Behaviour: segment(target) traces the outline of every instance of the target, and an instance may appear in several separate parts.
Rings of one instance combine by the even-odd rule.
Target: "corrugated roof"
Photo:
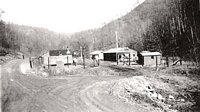
[[[157,52],[154,52],[144,51],[140,53],[142,56],[161,56],[161,53]]]
[[[103,53],[125,53],[136,52],[138,52],[127,47],[123,47],[125,48],[113,48],[106,51]]]

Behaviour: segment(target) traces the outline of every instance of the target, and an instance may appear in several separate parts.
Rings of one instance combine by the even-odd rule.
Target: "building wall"
[[[132,61],[137,61],[138,60],[138,56],[136,51],[135,53],[130,53],[131,62]]]
[[[49,63],[50,65],[54,65],[58,63],[57,62],[61,61],[62,62],[65,64],[72,64],[73,62],[72,55],[65,55],[61,56],[50,56],[49,59]]]
[[[102,54],[104,55],[104,61],[112,61],[116,62],[116,53],[106,53]]]
[[[102,60],[104,60],[104,56],[103,53],[100,53],[99,55],[99,59]]]
[[[48,65],[48,61],[49,53],[50,52],[46,53],[43,55],[42,56],[43,60],[42,58],[43,61],[43,64],[46,65]]]
[[[92,56],[98,56],[100,60],[104,60],[104,56],[103,53],[98,53],[100,54],[94,54],[90,55],[90,59],[92,59]]]
[[[125,56],[129,57],[129,53],[104,53],[103,56],[104,61],[112,61],[116,62],[116,54],[117,54],[119,59],[120,59],[120,55],[124,54]],[[130,61],[134,61],[138,60],[137,52],[133,53],[130,53]]]
[[[144,66],[156,66],[156,56],[145,56],[144,59]],[[161,56],[157,56],[157,64],[160,65],[161,63]]]
[[[60,56],[47,56],[43,57],[43,63],[44,65],[48,65],[48,57],[49,59],[49,65],[56,65],[58,61],[60,61],[64,63],[65,64],[72,64],[73,63],[73,59],[72,55],[64,55]]]
[[[46,57],[43,57],[43,63],[44,65],[48,65],[48,56],[44,56]]]

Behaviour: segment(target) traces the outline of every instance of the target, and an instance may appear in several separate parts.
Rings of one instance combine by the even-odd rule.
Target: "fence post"
[[[31,68],[32,68],[32,64],[31,57],[29,57],[30,67]]]
[[[158,64],[157,55],[156,58],[156,71],[158,68]]]
[[[129,67],[130,65],[130,52],[129,54]]]
[[[117,64],[118,66],[118,53],[116,53],[116,58]]]
[[[69,69],[69,63],[68,54],[67,57],[67,66]]]
[[[169,66],[169,60],[167,55],[166,57],[166,62],[168,68]]]
[[[48,58],[48,70],[49,68],[49,56]]]

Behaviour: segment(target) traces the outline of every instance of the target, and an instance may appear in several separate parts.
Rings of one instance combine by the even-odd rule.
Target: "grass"
[[[175,97],[176,101],[169,101],[165,102],[172,105],[171,108],[176,109],[180,111],[200,111],[200,106],[199,108],[200,102],[199,104],[200,98],[200,78],[199,70],[194,67],[182,66],[170,66],[172,67],[164,68],[160,69],[160,71],[153,71],[149,68],[143,69],[140,70],[144,72],[142,73],[147,76],[150,80],[149,80],[158,90],[161,94],[166,94],[166,97],[169,93],[171,94]],[[186,100],[184,102],[180,102],[176,100],[182,99]]]

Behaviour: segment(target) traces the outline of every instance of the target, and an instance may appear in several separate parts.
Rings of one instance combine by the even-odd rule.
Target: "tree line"
[[[68,36],[63,34],[56,33],[43,28],[27,26],[23,25],[19,25],[11,23],[5,23],[4,21],[0,21],[0,30],[1,34],[0,36],[1,42],[0,47],[7,49],[11,49],[15,51],[19,51],[27,55],[32,55],[36,56],[40,55],[48,50],[53,49],[61,49],[67,48],[68,42],[67,40]]]
[[[188,60],[193,62],[198,66],[199,66],[200,58],[200,29],[199,31],[200,25],[200,19],[199,4],[198,0],[190,1],[192,0],[165,0],[165,7],[162,7],[159,12],[154,12],[155,15],[152,18],[152,23],[149,27],[144,35],[144,39],[145,49],[161,51],[163,55],[167,57],[172,56],[177,56],[181,58],[181,59]]]

